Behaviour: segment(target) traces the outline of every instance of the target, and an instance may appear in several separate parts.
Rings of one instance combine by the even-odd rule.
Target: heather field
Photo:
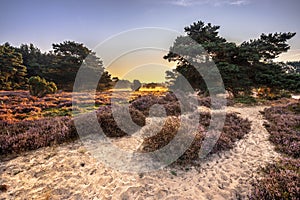
[[[54,94],[49,94],[44,97],[40,98],[30,95],[28,91],[0,91],[0,119],[9,122],[14,122],[26,119],[27,120],[32,120],[41,118],[45,117],[66,116],[72,116],[72,92],[62,92]],[[158,96],[164,94],[159,90],[145,91],[141,91],[133,92],[128,95],[128,91],[121,91],[123,90],[116,92],[109,91],[105,92],[97,92],[96,96],[91,95],[87,95],[87,93],[82,94],[78,93],[74,95],[81,96],[76,100],[80,101],[80,108],[83,110],[78,110],[78,112],[91,111],[97,109],[97,107],[111,104],[110,100],[112,97],[116,101],[121,100],[129,101],[139,96],[146,94],[152,94]],[[76,113],[76,107],[75,109],[75,115]]]
[[[86,113],[95,112],[99,123],[106,137],[110,138],[111,143],[124,151],[146,153],[156,151],[170,143],[175,136],[180,126],[188,128],[189,124],[181,124],[179,119],[190,114],[182,112],[177,98],[170,92],[149,91],[135,92],[125,95],[125,91],[110,91],[97,93],[94,106],[89,96],[80,99],[80,108],[74,107],[76,112],[72,112],[72,94],[65,92],[50,95],[40,98],[34,97],[25,91],[1,91],[0,151],[1,157],[1,188],[0,198],[5,199],[115,199],[131,199],[135,198],[154,199],[159,196],[163,199],[296,199],[299,195],[299,100],[285,99],[264,102],[264,105],[253,105],[249,106],[229,101],[226,110],[225,122],[220,136],[209,155],[204,160],[199,159],[198,153],[206,136],[211,117],[210,98],[198,97],[198,105],[192,105],[195,110],[194,114],[199,115],[199,126],[189,147],[173,164],[157,171],[134,174],[116,171],[97,161],[81,141],[74,124],[74,118],[80,113]],[[133,133],[129,133],[119,128],[112,113],[111,104],[111,97],[118,102],[129,103],[129,112],[133,122],[141,126],[142,130],[128,129]],[[156,104],[164,106],[166,117],[162,124],[160,110],[153,111],[149,108]],[[154,135],[146,136],[153,130],[160,130]],[[141,132],[142,137],[135,137],[133,132]],[[122,103],[116,108],[122,110]],[[90,141],[91,146],[95,145],[94,141]],[[96,186],[100,184],[101,188]]]

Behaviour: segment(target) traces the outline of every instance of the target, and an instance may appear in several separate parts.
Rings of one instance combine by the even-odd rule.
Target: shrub
[[[275,149],[280,152],[298,159],[300,155],[300,132],[297,128],[300,123],[300,117],[297,110],[300,103],[292,103],[285,106],[278,106],[265,109],[264,114],[265,118],[270,122],[265,124],[266,128],[270,134],[269,140],[275,144]]]
[[[162,96],[149,95],[145,95],[140,97],[131,102],[131,107],[132,107],[142,112],[145,116],[149,116],[150,107],[156,104],[162,105],[164,108],[167,116],[178,116],[185,113],[185,111],[181,108],[185,108],[190,110],[192,109],[196,109],[196,105],[191,105],[191,104],[188,100],[186,101],[181,102],[182,106],[174,94],[170,92],[169,92]],[[155,115],[152,116],[156,116],[160,117],[161,116],[161,112],[157,113],[151,113]]]
[[[47,109],[42,112],[42,116],[46,117],[50,117],[65,116],[71,116],[72,112],[73,111],[69,108],[64,107],[62,108],[53,108]]]
[[[250,199],[256,200],[260,199],[264,200],[273,199],[281,199],[288,200],[299,199],[300,193],[300,157],[299,159],[300,151],[300,132],[297,128],[300,123],[299,109],[300,101],[291,103],[285,106],[277,106],[265,109],[263,113],[265,117],[269,122],[265,124],[266,128],[270,134],[269,140],[275,144],[275,149],[280,152],[285,154],[286,157],[273,164],[270,164],[261,169],[263,176],[255,182]]]
[[[29,88],[30,94],[34,96],[41,97],[45,96],[47,94],[53,94],[56,92],[57,88],[54,82],[49,82],[44,79],[45,78],[41,78],[38,76],[33,76],[35,77],[30,77],[28,83],[29,81]]]
[[[220,137],[217,142],[213,148],[211,153],[215,153],[222,150],[227,150],[233,148],[235,141],[242,138],[246,134],[251,130],[250,122],[239,117],[235,114],[231,113],[226,115],[223,132],[222,130]],[[159,133],[145,139],[142,145],[141,151],[145,152],[149,152],[157,150],[168,144],[172,140],[176,134],[180,126],[180,121],[178,117],[173,116],[169,116],[166,120]],[[177,163],[188,163],[198,158],[198,154],[201,147],[202,141],[204,138],[206,133],[205,130],[209,127],[211,117],[209,113],[199,113],[200,119],[198,129],[196,133],[194,133],[194,139],[191,145],[179,159]],[[151,127],[151,129],[160,130],[161,127],[158,124],[158,127]]]
[[[219,138],[211,153],[215,153],[224,150],[228,150],[233,148],[236,141],[243,138],[245,134],[249,133],[251,129],[251,124],[247,119],[243,119],[237,116],[237,115],[233,113],[229,113],[225,115],[227,116],[226,117],[223,129]]]
[[[71,131],[72,125],[71,118],[67,117],[56,117],[54,118],[46,118],[35,120],[26,120],[14,123],[10,123],[2,121],[0,121],[0,154],[17,153],[27,150],[33,150],[41,147],[48,146],[54,143],[61,143],[77,138],[77,134],[73,131]]]
[[[116,108],[116,114],[115,112],[114,116],[112,111],[111,106],[100,106],[96,113],[100,125],[103,131],[107,137],[120,137],[124,136],[128,134],[132,134],[138,130],[136,126],[132,126],[129,122],[128,115],[126,115],[127,110],[124,107],[120,106]],[[138,110],[133,108],[129,108],[129,116],[135,124],[141,127],[145,125],[146,123],[146,119],[142,112]],[[118,119],[119,125],[117,123],[115,119]],[[124,127],[123,131],[120,127]]]
[[[299,173],[300,164],[299,159],[293,159],[285,158],[273,164],[270,164],[264,168],[261,169],[265,176],[254,183],[254,188],[251,194],[250,199],[255,200],[267,200],[271,199],[278,200],[295,200],[299,199],[300,193],[300,171]]]
[[[158,98],[156,96],[152,95],[144,95],[146,96],[142,96],[136,99],[132,102],[131,103],[131,107],[140,111],[146,116],[149,116],[149,110],[151,106],[158,103]]]
[[[273,90],[272,92],[271,88],[265,87],[260,87],[262,88],[258,88],[257,92],[257,96],[260,98],[270,100],[276,100],[282,98],[290,98],[291,96],[291,95],[288,91],[284,90]]]
[[[288,105],[287,108],[288,110],[295,114],[300,114],[300,103],[292,103]]]
[[[162,130],[153,136],[144,139],[142,146],[142,151],[145,152],[151,152],[159,149],[163,147],[169,143],[175,136],[180,126],[180,119],[176,117],[172,116],[168,116],[170,117],[167,117],[161,129],[160,123],[153,123],[153,126],[150,128],[154,130]],[[148,130],[146,131],[151,131],[149,130]]]
[[[41,108],[27,104],[22,104],[24,105],[20,104],[22,105],[15,106],[12,112],[14,114],[19,114],[37,112],[35,113],[41,112]]]
[[[180,102],[179,101],[175,94],[171,92],[166,92],[165,94],[161,96],[149,95],[145,95],[137,98],[131,102],[131,106],[141,111],[145,116],[149,116],[149,108],[155,104],[163,105],[165,109],[167,116],[178,116],[182,114],[185,114],[184,108],[187,108],[189,110],[196,110],[198,106],[204,106],[210,108],[212,107],[211,101],[211,97],[203,97],[197,96],[195,100],[195,102],[189,101],[189,96],[185,94],[181,94],[179,93],[176,95],[180,95],[182,100],[184,101]],[[220,101],[214,104],[214,109],[218,109],[222,107],[223,106]],[[233,103],[227,100],[227,105],[232,105]],[[156,115],[159,116],[161,115]]]

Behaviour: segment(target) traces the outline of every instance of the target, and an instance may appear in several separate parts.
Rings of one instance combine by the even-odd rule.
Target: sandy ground
[[[237,143],[235,148],[229,151],[218,153],[209,157],[197,167],[190,166],[183,169],[175,167],[170,167],[157,171],[137,174],[131,173],[124,173],[113,170],[96,161],[80,142],[54,147],[49,147],[26,153],[22,156],[6,161],[1,162],[0,167],[0,173],[1,175],[0,184],[8,186],[7,191],[0,193],[0,199],[124,199],[138,199],[142,200],[147,199],[167,199],[171,200],[178,199],[215,199],[219,200],[224,199],[246,199],[251,189],[251,182],[255,176],[259,176],[257,169],[267,163],[272,161],[279,156],[273,149],[273,147],[268,140],[268,134],[262,124],[264,120],[259,112],[265,107],[246,107],[242,108],[228,107],[228,112],[237,112],[241,117],[249,119],[252,123],[252,131]]]

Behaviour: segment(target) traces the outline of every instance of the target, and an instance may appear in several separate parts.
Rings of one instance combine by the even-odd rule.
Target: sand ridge
[[[254,107],[228,107],[227,112],[236,112],[240,117],[247,118],[252,122],[251,131],[244,138],[237,142],[235,147],[231,150],[218,153],[211,156],[202,161],[199,166],[189,166],[185,168],[173,167],[168,167],[158,171],[136,174],[118,172],[96,161],[79,141],[72,143],[59,146],[42,148],[38,150],[26,153],[22,156],[6,161],[1,162],[0,167],[1,178],[0,183],[8,186],[7,192],[0,192],[0,199],[125,199],[163,199],[167,200],[180,199],[227,199],[246,199],[250,191],[253,178],[259,176],[257,169],[267,163],[272,162],[281,155],[274,151],[274,147],[268,140],[268,133],[263,126],[263,118],[259,111],[261,111],[266,107],[260,106]]]

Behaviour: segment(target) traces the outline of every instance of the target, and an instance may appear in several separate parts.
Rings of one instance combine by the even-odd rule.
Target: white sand
[[[229,107],[228,112],[239,112],[241,117],[248,118],[252,123],[252,131],[237,143],[235,148],[229,151],[218,153],[210,157],[199,167],[190,167],[185,170],[174,168],[169,168],[153,172],[138,174],[121,173],[113,170],[96,161],[85,149],[80,142],[54,147],[48,147],[27,153],[23,156],[18,157],[8,161],[1,162],[0,167],[0,172],[1,176],[0,183],[8,186],[7,192],[0,192],[0,199],[125,199],[167,199],[171,200],[178,199],[227,199],[247,199],[247,194],[249,194],[253,177],[257,176],[257,169],[279,156],[274,150],[272,145],[268,140],[268,134],[263,125],[263,119],[259,111],[264,109],[264,107],[239,108]]]

